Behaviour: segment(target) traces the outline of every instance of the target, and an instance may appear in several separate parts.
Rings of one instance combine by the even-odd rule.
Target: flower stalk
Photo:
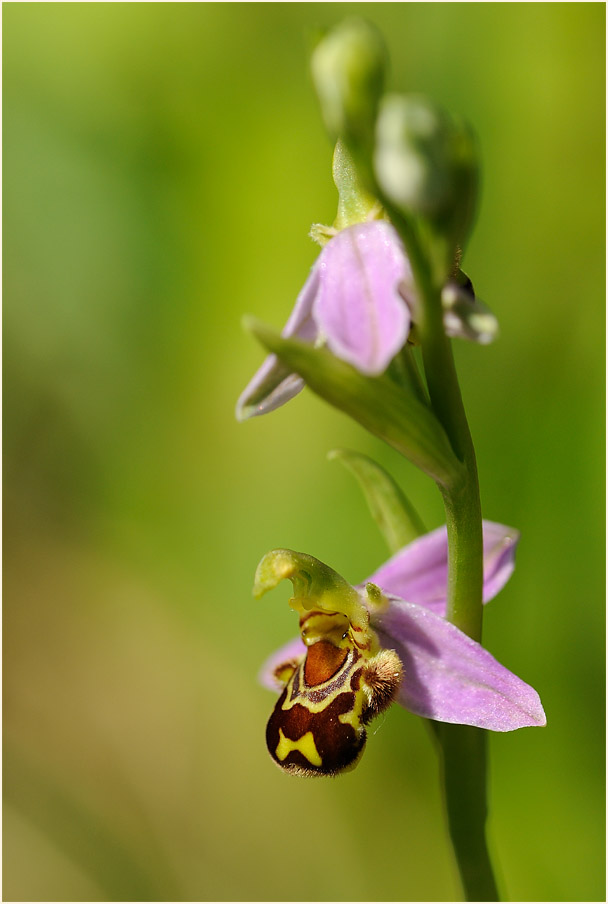
[[[485,730],[469,726],[434,723],[439,744],[443,786],[449,832],[466,901],[499,901],[500,898],[486,841],[487,799],[487,734]]]
[[[420,302],[417,326],[430,400],[434,413],[443,427],[462,466],[461,481],[439,486],[444,501],[449,544],[448,619],[475,640],[480,641],[482,628],[482,517],[475,452],[462,399],[450,341],[445,332],[441,299],[442,279],[433,278],[431,267],[422,250],[415,233],[397,211],[392,211],[393,222],[401,236],[409,256]]]
[[[390,210],[391,219],[401,237],[409,257],[419,297],[418,332],[431,405],[463,467],[461,482],[447,486],[438,484],[444,503],[448,536],[447,619],[476,641],[481,642],[482,628],[483,543],[482,538],[482,517],[475,451],[464,408],[450,342],[444,330],[441,300],[442,275],[434,278],[432,260],[424,254],[416,232],[406,218],[383,198]],[[484,730],[469,726],[435,723],[434,728],[440,750],[443,789],[449,832],[466,900],[471,901],[500,901],[486,840],[487,800],[487,736]]]

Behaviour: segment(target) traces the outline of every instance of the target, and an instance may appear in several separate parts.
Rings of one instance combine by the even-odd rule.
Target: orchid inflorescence
[[[376,30],[360,20],[343,22],[322,39],[312,57],[313,76],[327,130],[334,139],[333,176],[338,192],[338,213],[332,226],[313,225],[310,235],[322,247],[281,334],[250,318],[246,324],[270,353],[237,401],[239,421],[274,411],[307,387],[396,449],[436,481],[445,503],[446,525],[428,533],[395,481],[375,462],[354,452],[333,453],[356,474],[392,555],[365,583],[354,586],[312,555],[277,548],[263,557],[256,572],[254,593],[257,598],[286,578],[294,585],[290,604],[299,616],[300,635],[268,659],[261,671],[261,683],[280,694],[266,729],[267,747],[274,762],[289,773],[308,776],[335,775],[353,768],[364,750],[367,724],[394,701],[436,725],[442,723],[503,732],[546,723],[537,692],[499,663],[481,644],[482,604],[495,597],[512,574],[519,532],[482,518],[474,452],[457,381],[449,339],[456,337],[487,345],[499,334],[496,318],[477,296],[460,262],[473,218],[478,183],[475,140],[467,126],[422,98],[384,94],[384,49]],[[469,853],[460,861],[463,818],[452,819],[456,806],[450,778],[444,779],[452,835],[465,887],[479,901],[497,894],[483,839],[485,804],[472,808],[471,822],[479,863]],[[484,801],[485,749],[483,734],[469,735],[470,756],[458,759],[453,732],[438,732],[447,777],[455,773],[446,767],[457,760],[465,783]]]

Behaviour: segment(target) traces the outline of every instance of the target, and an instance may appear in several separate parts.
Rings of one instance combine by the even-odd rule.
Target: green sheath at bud
[[[352,157],[344,143],[339,140],[336,145],[333,158],[333,177],[339,196],[337,216],[334,225],[335,229],[340,230],[352,225],[380,215],[382,211],[380,204],[374,196],[370,194],[362,183]]]

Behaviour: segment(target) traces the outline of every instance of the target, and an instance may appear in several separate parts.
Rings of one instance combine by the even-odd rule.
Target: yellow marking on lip
[[[276,749],[276,756],[282,763],[292,751],[298,751],[314,766],[320,767],[322,764],[322,760],[316,749],[313,733],[310,730],[297,740],[293,740],[286,738],[281,728],[279,728],[279,733],[280,739]]]
[[[350,711],[339,715],[338,719],[341,723],[349,725],[357,732],[361,729],[361,719],[364,703],[366,699],[365,693],[361,690],[360,690],[355,693],[355,699],[353,707]]]

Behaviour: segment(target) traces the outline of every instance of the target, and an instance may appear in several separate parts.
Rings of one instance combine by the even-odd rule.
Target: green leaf
[[[349,450],[335,449],[328,454],[329,460],[337,460],[347,467],[357,479],[361,487],[373,518],[384,538],[392,555],[425,532],[425,527],[416,511],[392,477],[379,465],[366,455]]]
[[[314,347],[298,340],[284,337],[254,318],[249,317],[244,320],[246,326],[266,348],[302,377],[314,392],[338,409],[351,416],[365,428],[391,445],[443,487],[453,487],[459,483],[463,474],[462,466],[453,451],[445,431],[431,410],[414,396],[398,387],[388,376],[370,377],[359,373],[355,368],[331,354],[327,349]]]

